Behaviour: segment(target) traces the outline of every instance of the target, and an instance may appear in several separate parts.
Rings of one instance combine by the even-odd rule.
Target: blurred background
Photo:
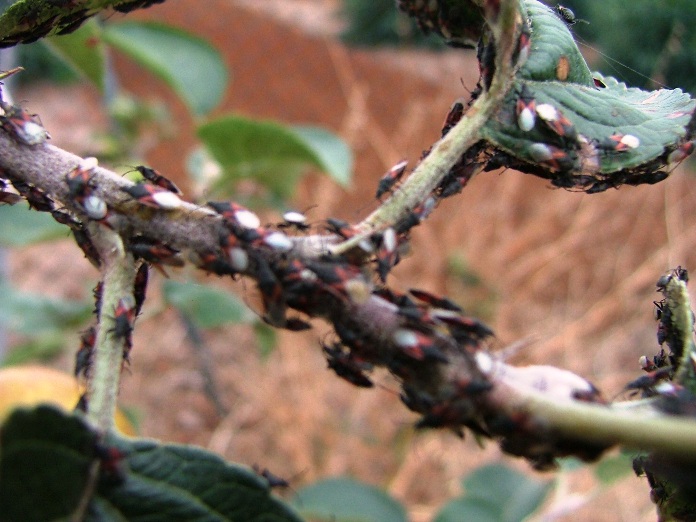
[[[416,417],[400,403],[396,385],[387,373],[376,376],[380,386],[366,391],[353,388],[328,371],[319,344],[329,331],[320,323],[306,333],[277,332],[272,340],[253,320],[201,330],[202,343],[193,343],[181,312],[161,295],[165,277],[153,270],[149,298],[135,330],[131,363],[122,380],[122,404],[134,416],[139,435],[204,446],[232,461],[265,467],[291,481],[294,490],[324,477],[347,475],[383,488],[406,506],[411,521],[428,521],[461,490],[461,478],[479,466],[499,459],[539,480],[557,482],[535,520],[647,521],[656,519],[644,479],[633,478],[627,463],[621,479],[602,483],[590,468],[568,465],[560,475],[533,473],[526,464],[501,455],[495,444],[480,448],[472,436],[463,440],[445,431],[414,432]],[[400,290],[416,287],[448,296],[495,329],[494,351],[525,341],[510,357],[515,364],[551,364],[572,370],[594,382],[609,400],[620,394],[624,384],[640,375],[639,356],[658,352],[652,310],[657,278],[675,265],[696,270],[696,198],[692,164],[684,163],[665,181],[654,186],[626,187],[590,196],[551,188],[546,181],[509,170],[481,174],[459,196],[446,200],[425,224],[413,230],[412,253],[393,271],[388,283]],[[311,224],[332,216],[356,223],[376,207],[374,195],[379,178],[396,162],[408,158],[411,167],[439,135],[444,118],[455,98],[467,97],[479,78],[475,50],[450,50],[422,34],[394,8],[394,0],[169,0],[163,4],[130,14],[128,19],[161,21],[202,37],[219,50],[232,75],[214,116],[230,112],[250,117],[321,126],[339,135],[353,150],[353,179],[346,189],[321,172],[308,172],[286,196],[284,206],[305,211]],[[107,111],[99,91],[67,69],[41,43],[19,47],[16,60],[26,68],[13,97],[41,117],[55,144],[79,155],[100,155],[124,171],[127,160],[116,152],[123,142],[110,137],[115,123],[135,126],[129,146],[141,160],[176,182],[189,200],[196,198],[199,180],[191,177],[191,153],[197,149],[196,120],[161,80],[117,52],[109,56],[123,101],[118,110]],[[594,0],[567,1],[582,21],[572,27],[592,68],[636,86],[681,88],[696,94],[696,16],[690,1],[611,3]],[[7,279],[20,291],[88,302],[98,274],[67,235],[62,239],[6,250]],[[7,325],[5,364],[38,360],[71,373],[79,341],[78,326],[47,350],[26,351],[27,336]],[[232,293],[258,311],[254,285],[167,268],[170,280],[192,279]],[[257,207],[267,223],[278,219],[278,204]],[[105,23],[119,22],[124,15],[114,14]]]

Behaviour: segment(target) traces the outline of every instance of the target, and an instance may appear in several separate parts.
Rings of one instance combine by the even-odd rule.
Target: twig
[[[123,335],[117,331],[116,312],[121,304],[133,299],[133,290],[135,274],[133,255],[124,251],[121,237],[110,229],[100,225],[90,225],[91,238],[100,256],[102,263],[103,285],[101,303],[101,312],[93,354],[92,373],[89,385],[89,396],[87,418],[96,426],[105,432],[112,429],[116,410],[121,370],[125,353],[127,353],[130,333]]]
[[[180,311],[178,314],[186,330],[186,334],[195,355],[198,361],[199,369],[204,381],[204,389],[205,393],[212,403],[219,418],[224,418],[229,412],[227,408],[222,402],[215,376],[209,349],[203,339],[199,330],[192,320]]]
[[[405,218],[411,211],[428,198],[466,151],[481,139],[480,131],[490,118],[499,110],[501,102],[511,87],[516,65],[512,57],[517,41],[520,18],[517,1],[500,1],[500,11],[493,25],[498,41],[498,53],[496,57],[496,72],[489,90],[476,99],[472,105],[459,121],[432,149],[400,187],[379,207],[356,226],[358,234],[339,244],[330,247],[332,253],[336,255],[343,254],[352,249],[367,237],[373,233],[394,225]],[[482,167],[472,173],[472,177],[479,173]]]

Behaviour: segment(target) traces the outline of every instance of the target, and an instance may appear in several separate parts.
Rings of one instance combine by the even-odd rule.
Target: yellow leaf
[[[51,368],[39,366],[18,366],[0,369],[0,425],[14,408],[25,406],[29,407],[44,403],[52,404],[62,408],[69,412],[73,410],[84,390],[83,386],[71,375]],[[126,435],[133,436],[137,434],[135,428],[121,410],[117,410],[115,417],[115,425],[119,432]]]

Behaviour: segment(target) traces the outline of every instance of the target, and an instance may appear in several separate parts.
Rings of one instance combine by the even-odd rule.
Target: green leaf
[[[641,144],[636,148],[622,152],[598,154],[600,173],[608,173],[641,165],[663,154],[668,147],[678,142],[687,132],[686,128],[696,105],[696,101],[679,89],[671,90],[664,89],[650,92],[628,87],[614,79],[597,75],[607,87],[602,89],[589,88],[557,82],[525,82],[526,86],[533,95],[537,104],[550,104],[562,111],[564,116],[570,120],[578,134],[591,141],[598,142],[616,133],[629,134],[638,138]],[[500,144],[508,149],[517,149],[519,156],[534,161],[528,147],[534,142],[547,142],[549,134],[539,121],[537,127],[527,134],[516,125],[508,126],[503,137],[493,130],[493,135],[500,138]],[[515,103],[522,86],[518,85],[513,96]],[[486,128],[492,130],[499,126],[494,124]]]
[[[405,509],[400,503],[381,490],[350,478],[332,478],[317,482],[299,490],[293,502],[294,505],[302,515],[313,520],[340,522],[403,522],[407,520]]]
[[[433,522],[460,522],[465,521],[488,522],[501,522],[500,513],[496,505],[486,500],[466,497],[456,499],[448,502],[438,513]]]
[[[297,522],[301,520],[293,510],[271,495],[268,483],[246,467],[228,464],[215,455],[193,446],[163,445],[147,440],[129,440],[112,438],[109,442],[128,455],[122,465],[127,468],[126,481],[116,487],[100,487],[97,497],[93,500],[89,520],[115,520],[108,514],[117,513],[120,520],[161,520],[165,512],[167,521],[250,521]]]
[[[692,124],[696,101],[679,89],[662,89],[651,92],[629,87],[612,78],[590,73],[567,25],[555,11],[535,0],[524,0],[531,26],[531,40],[528,58],[518,72],[495,116],[489,118],[481,133],[490,146],[486,152],[492,163],[486,170],[504,166],[552,180],[555,186],[595,193],[625,184],[633,185],[658,183],[668,176],[677,162],[682,160],[693,148],[696,129]]]
[[[105,47],[100,38],[101,29],[96,21],[90,20],[73,33],[62,36],[57,36],[46,39],[45,43],[50,50],[75,71],[94,83],[100,91],[104,91],[105,71]]]
[[[503,464],[492,464],[479,468],[474,471],[463,480],[465,494],[463,498],[480,500],[495,506],[498,510],[500,522],[519,522],[535,511],[541,504],[551,488],[551,482],[541,482],[533,479]]]
[[[62,300],[47,298],[42,295],[19,292],[3,280],[0,284],[0,321],[9,329],[21,334],[33,337],[44,334],[63,331],[74,328],[89,318],[92,308],[90,304],[79,301]]]
[[[13,347],[3,359],[0,365],[4,367],[19,365],[31,362],[40,361],[47,361],[62,353],[64,346],[64,337],[60,335],[49,334],[31,340]]]
[[[558,82],[526,82],[517,84],[506,97],[505,103],[496,117],[490,120],[483,130],[490,143],[513,158],[510,164],[517,169],[551,179],[559,186],[598,190],[600,183],[608,183],[604,189],[623,184],[655,183],[668,175],[669,154],[692,136],[689,126],[696,101],[678,89],[648,92],[626,86],[612,78],[606,78],[596,75],[607,87],[600,89]],[[568,121],[573,131],[563,136],[556,134],[537,115],[535,127],[525,132],[516,122],[516,104],[523,90],[535,100],[537,109],[542,105],[551,106]],[[612,144],[611,136],[630,135],[637,145],[623,150],[612,150],[606,143]],[[539,156],[539,148],[543,151],[557,150],[563,159],[562,163]],[[664,171],[664,176],[654,177]]]
[[[96,440],[96,434],[87,428],[81,419],[67,415],[53,407],[40,406],[33,410],[19,409],[12,413],[0,430],[0,510],[4,522],[25,522],[55,520],[65,517],[75,509],[84,490]]]
[[[5,205],[0,206],[0,246],[13,247],[24,246],[56,239],[69,237],[69,229],[55,221],[48,213],[31,210],[23,204],[19,203],[13,206]]]
[[[621,453],[614,456],[606,457],[601,460],[596,466],[594,470],[595,477],[604,485],[607,486],[628,475],[633,474],[632,462],[634,458],[626,454]]]
[[[227,464],[219,457],[196,447],[179,445],[164,445],[150,440],[121,438],[110,434],[101,445],[106,451],[97,452],[97,435],[78,416],[69,416],[50,407],[41,406],[33,410],[16,410],[3,426],[0,437],[0,511],[7,522],[53,520],[66,517],[74,511],[84,490],[89,466],[97,458],[102,458],[102,469],[95,494],[91,500],[85,520],[94,521],[153,520],[190,521],[300,522],[300,518],[287,506],[271,495],[267,482],[245,467]]]
[[[224,171],[222,178],[215,186],[224,195],[230,195],[233,191],[234,183],[243,178],[251,178],[261,183],[278,196],[286,198],[291,195],[302,173],[312,166],[329,173],[335,179],[346,184],[349,180],[350,163],[346,146],[339,139],[328,132],[308,127],[289,127],[273,121],[258,121],[234,115],[229,115],[209,122],[199,127],[198,135],[213,157],[222,167]]]
[[[518,77],[527,80],[550,81],[561,80],[590,87],[594,86],[592,74],[579,50],[567,25],[552,9],[540,2],[531,0],[525,2],[531,24],[532,34],[532,50],[528,59],[518,73]],[[560,60],[568,60],[568,75],[566,79],[559,78],[557,72]]]
[[[250,323],[256,319],[255,314],[238,298],[234,294],[196,283],[185,283],[169,280],[163,284],[163,292],[166,301],[191,319],[197,327],[202,329],[218,327],[230,323]]]
[[[267,359],[274,350],[276,346],[277,340],[276,330],[260,321],[254,324],[254,331],[260,354],[261,359]]]
[[[103,37],[106,42],[126,54],[165,81],[181,98],[196,116],[205,115],[219,104],[227,86],[229,73],[218,51],[204,40],[179,29],[155,22],[127,22],[108,25],[104,30]]]
[[[336,135],[322,128],[310,126],[296,126],[291,127],[298,136],[303,139],[306,144],[314,153],[318,160],[323,166],[323,170],[338,183],[344,187],[349,186],[351,182],[353,162],[352,153],[348,145],[340,138]]]

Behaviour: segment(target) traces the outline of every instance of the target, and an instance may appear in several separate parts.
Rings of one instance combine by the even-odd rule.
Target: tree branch
[[[287,308],[325,319],[336,329],[336,343],[328,347],[329,364],[340,374],[367,377],[372,366],[385,366],[401,381],[405,405],[423,415],[418,427],[446,427],[460,433],[463,427],[498,441],[504,450],[528,458],[539,468],[551,466],[555,457],[570,454],[592,460],[613,443],[692,455],[696,424],[659,413],[631,412],[619,405],[607,406],[591,383],[567,371],[545,366],[515,368],[493,358],[487,351],[486,340],[492,333],[486,326],[425,292],[405,294],[374,283],[362,267],[353,265],[341,256],[331,256],[321,247],[335,240],[334,236],[293,239],[297,247],[278,250],[263,240],[279,230],[274,227],[258,227],[251,233],[232,218],[226,218],[203,207],[186,203],[176,210],[157,210],[136,203],[120,189],[133,185],[114,173],[97,167],[93,174],[93,186],[108,204],[115,230],[94,222],[89,225],[93,241],[105,243],[97,248],[105,270],[104,311],[98,344],[114,340],[108,333],[115,326],[108,320],[118,302],[132,290],[134,272],[130,254],[121,254],[113,243],[117,230],[127,247],[132,236],[145,235],[189,251],[189,258],[198,260],[215,251],[222,262],[230,262],[224,244],[242,249],[250,259],[248,265],[230,276],[241,272],[257,281],[267,308],[267,320],[281,327],[291,327],[285,321]],[[0,131],[0,147],[4,147],[0,167],[8,178],[28,182],[85,219],[83,210],[71,200],[64,175],[82,160],[51,145],[32,147],[17,144]],[[110,359],[95,359],[95,386],[105,386],[101,392],[93,391],[89,410],[101,427],[110,425],[115,384],[100,385],[102,372],[118,375],[123,348],[104,348]]]

